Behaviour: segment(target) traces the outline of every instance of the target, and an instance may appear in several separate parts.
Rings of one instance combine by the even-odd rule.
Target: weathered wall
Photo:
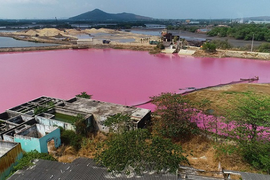
[[[5,177],[9,175],[13,168],[17,163],[16,161],[22,158],[23,155],[21,145],[19,144],[14,144],[13,142],[14,147],[2,156],[0,158],[0,180],[5,179]],[[0,149],[1,147],[1,143],[3,146],[3,142],[0,142]],[[9,142],[4,142],[7,143]]]
[[[71,130],[75,131],[75,128],[72,124],[68,123],[55,120],[45,118],[45,117],[38,116],[34,117],[36,118],[37,122],[43,125],[50,126],[58,126],[64,128],[66,130]]]
[[[23,132],[19,134],[15,134],[14,137],[14,142],[18,142],[21,143],[21,146],[24,151],[29,152],[33,150],[36,150],[41,153],[48,153],[47,144],[47,143],[53,139],[55,143],[55,146],[56,148],[60,146],[61,144],[60,134],[60,130],[59,128],[51,127],[46,126],[37,124],[37,125],[31,127],[36,127],[36,132],[32,132],[39,134],[39,138],[35,137],[32,137],[26,136],[30,134],[28,134]],[[26,131],[29,131],[30,127],[29,129]]]
[[[52,140],[54,140],[55,148],[58,148],[61,144],[60,133],[60,129],[58,128],[56,129],[50,133],[45,136],[41,138],[40,139],[40,147],[41,151],[40,152],[44,153],[48,153],[48,148],[47,143]]]
[[[31,137],[29,137],[18,135],[14,135],[14,142],[16,142],[21,143],[21,147],[24,151],[29,152],[33,150],[38,150],[36,151],[41,152],[40,142],[39,139]]]

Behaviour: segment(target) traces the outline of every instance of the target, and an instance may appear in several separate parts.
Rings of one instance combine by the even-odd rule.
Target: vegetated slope
[[[95,9],[95,10],[84,13],[70,18],[68,19],[73,20],[83,20],[100,21],[133,21],[148,20],[152,20],[152,18],[143,16],[136,15],[131,13],[119,13],[115,14],[107,13],[98,9]]]
[[[231,104],[228,104],[228,101],[233,100],[236,96],[240,96],[244,94],[244,93],[248,91],[252,91],[258,94],[270,96],[270,84],[260,84],[247,83],[243,84],[240,84],[228,85],[220,87],[211,88],[203,90],[193,92],[187,95],[188,98],[193,101],[198,102],[204,99],[207,99],[211,101],[211,106],[210,108],[214,110],[217,115],[221,115],[224,109],[229,108],[230,108]]]

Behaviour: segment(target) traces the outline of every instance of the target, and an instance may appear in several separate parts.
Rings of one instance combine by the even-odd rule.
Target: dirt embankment
[[[244,51],[240,51],[224,50],[217,50],[217,51],[213,53],[209,53],[205,52],[202,50],[196,50],[196,51],[193,56],[200,57],[213,57],[220,58],[229,57],[240,58],[251,59],[266,60],[270,60],[270,53],[251,52]]]
[[[19,40],[42,43],[46,43],[61,44],[54,46],[46,46],[46,44],[41,47],[34,47],[12,48],[0,48],[0,52],[28,51],[41,50],[69,49],[78,49],[99,48],[103,49],[106,48],[121,49],[125,49],[143,51],[151,51],[155,46],[148,43],[149,40],[158,40],[159,36],[151,36],[140,34],[136,34],[129,32],[120,31],[108,29],[100,28],[102,29],[87,29],[83,30],[73,29],[64,29],[47,28],[43,29],[32,29],[24,31],[14,32],[0,32],[0,36],[6,37],[10,37]],[[95,43],[81,44],[77,44],[77,40],[81,38],[84,39],[95,39]],[[111,41],[109,44],[103,44],[102,41],[103,39]]]

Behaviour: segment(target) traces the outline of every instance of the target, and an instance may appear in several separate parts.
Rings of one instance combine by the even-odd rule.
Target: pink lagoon
[[[148,101],[150,96],[158,95],[162,92],[179,92],[179,89],[184,89],[190,87],[200,88],[233,81],[237,81],[241,78],[251,78],[255,76],[260,76],[259,83],[270,83],[270,61],[229,58],[205,58],[186,56],[158,54],[159,55],[151,55],[147,52],[123,50],[103,49],[86,49],[84,50],[67,50],[45,51],[6,53],[0,53],[0,81],[1,85],[0,98],[0,110],[2,111],[43,95],[48,96],[65,99],[71,98],[83,91],[93,95],[93,99],[126,105],[133,105],[142,103]]]

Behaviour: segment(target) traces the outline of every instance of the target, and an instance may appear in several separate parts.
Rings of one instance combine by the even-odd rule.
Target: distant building
[[[166,27],[166,25],[156,24],[145,24],[146,28],[151,29],[165,29]]]
[[[250,20],[249,19],[248,24],[256,23],[254,24],[270,24],[270,21],[266,21],[264,20],[262,21]]]

